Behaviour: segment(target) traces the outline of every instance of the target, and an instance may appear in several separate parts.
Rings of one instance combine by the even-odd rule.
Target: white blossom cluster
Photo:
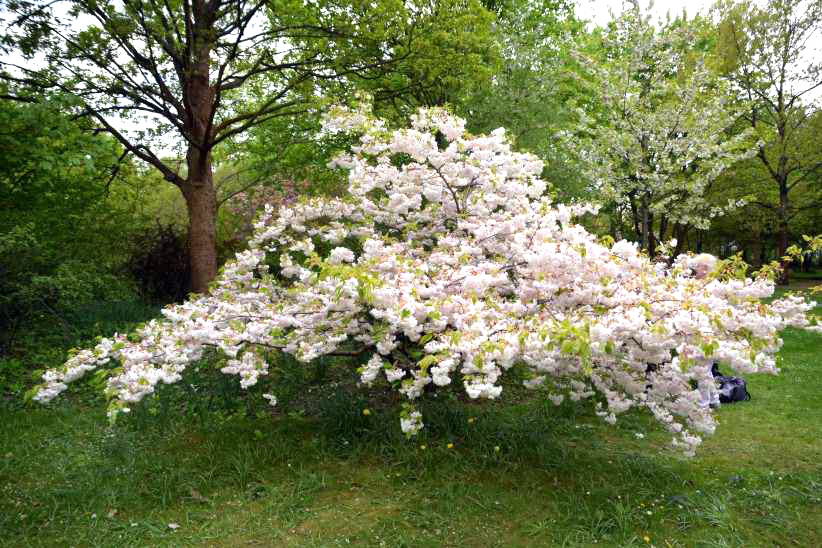
[[[163,310],[164,319],[151,321],[131,336],[118,335],[71,357],[60,370],[47,371],[34,399],[47,403],[83,374],[109,364],[107,386],[112,417],[153,391],[158,384],[179,382],[188,366],[211,347],[226,356],[223,373],[237,375],[245,388],[269,373],[265,353],[283,351],[305,362],[332,355],[360,356],[360,382],[396,390],[407,400],[401,417],[401,429],[410,435],[423,428],[423,418],[413,403],[426,392],[460,384],[470,398],[498,398],[502,392],[501,377],[514,368],[524,371],[527,386],[540,391],[553,402],[598,397],[598,412],[608,423],[630,408],[647,408],[673,435],[673,442],[689,455],[715,424],[704,394],[715,389],[709,367],[716,359],[741,372],[777,372],[775,355],[780,347],[779,331],[788,325],[807,326],[808,303],[792,296],[766,306],[759,301],[773,292],[772,282],[762,279],[722,279],[714,271],[714,258],[682,256],[670,267],[653,263],[625,240],[609,246],[572,221],[587,208],[552,204],[544,195],[546,183],[538,178],[543,166],[535,156],[513,152],[502,128],[485,137],[466,134],[463,121],[440,109],[420,110],[410,128],[391,132],[361,111],[335,110],[330,129],[359,131],[360,144],[336,162],[349,170],[349,188],[345,198],[308,198],[276,212],[268,207],[257,222],[250,248],[226,264],[210,292]],[[264,395],[274,405],[276,396]]]

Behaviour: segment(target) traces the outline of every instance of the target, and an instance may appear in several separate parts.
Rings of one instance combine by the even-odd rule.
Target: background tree
[[[0,343],[8,343],[21,323],[30,320],[34,314],[48,314],[62,330],[68,328],[62,320],[62,312],[77,301],[95,296],[110,296],[127,291],[128,284],[113,276],[123,242],[114,240],[136,224],[127,188],[119,188],[116,196],[111,196],[109,187],[122,148],[107,135],[95,135],[89,131],[88,120],[75,120],[66,114],[74,104],[72,98],[52,94],[45,102],[23,102],[0,100],[0,246]]]
[[[763,8],[751,2],[722,1],[716,6],[721,18],[718,39],[718,50],[724,75],[732,83],[740,98],[748,104],[746,119],[760,139],[757,155],[763,170],[762,177],[775,188],[771,198],[762,194],[754,203],[770,212],[777,220],[777,255],[783,258],[790,243],[790,220],[800,213],[822,206],[819,193],[811,190],[814,186],[818,189],[822,158],[818,143],[819,115],[813,104],[822,86],[822,58],[813,50],[814,41],[822,29],[822,0],[770,0]],[[788,262],[783,262],[784,282],[788,281]],[[797,199],[801,192],[803,200]]]
[[[576,127],[575,107],[590,102],[590,94],[573,76],[574,59],[569,55],[575,41],[585,35],[583,23],[575,17],[573,2],[562,0],[511,0],[492,4],[499,17],[493,29],[501,48],[503,63],[488,85],[477,87],[468,100],[456,110],[466,118],[472,132],[488,132],[504,126],[517,148],[536,154],[546,162],[543,175],[562,200],[590,198],[586,179],[571,161],[573,155],[563,146],[565,142],[557,136]]]
[[[733,201],[744,200],[745,204],[728,214],[717,223],[713,223],[710,231],[698,234],[708,250],[720,253],[723,242],[741,251],[746,261],[757,267],[772,260],[779,259],[780,219],[775,213],[775,205],[779,203],[779,189],[757,155],[737,163],[723,174],[710,189],[709,200],[718,205]],[[802,243],[802,235],[819,232],[819,213],[822,196],[822,173],[809,173],[807,178],[790,191],[790,197],[792,206],[788,215],[788,242]],[[818,110],[793,138],[800,150],[796,152],[806,163],[818,159],[822,151],[818,145],[822,118]],[[766,143],[766,149],[774,148],[774,143]]]
[[[716,177],[751,150],[747,134],[729,132],[739,116],[721,82],[707,67],[693,26],[685,19],[676,19],[658,30],[635,4],[623,13],[603,35],[602,57],[588,63],[593,73],[592,82],[604,107],[583,115],[585,138],[579,140],[580,160],[604,202],[611,202],[626,213],[643,248],[654,254],[656,243],[674,235],[680,244],[688,227],[707,228],[711,218],[722,211],[706,200],[705,193]]]
[[[60,90],[80,99],[87,115],[94,117],[103,130],[114,136],[129,153],[158,169],[165,179],[179,188],[187,203],[192,290],[204,291],[217,270],[216,237],[217,200],[213,178],[214,148],[265,121],[305,114],[319,82],[354,78],[373,79],[383,76],[392,64],[415,55],[421,39],[417,22],[428,15],[436,2],[405,3],[394,0],[362,1],[329,1],[298,3],[258,0],[183,0],[165,3],[152,0],[127,0],[120,4],[101,3],[96,0],[73,0],[65,2],[10,1],[6,4],[14,15],[5,40],[29,57],[42,52],[49,63],[43,68],[3,61],[8,78],[20,84]],[[185,165],[180,168],[164,160],[162,151],[172,139],[185,150]],[[117,117],[132,116],[132,131]],[[476,3],[455,5],[458,10],[476,8]],[[71,7],[55,16],[54,5]],[[437,18],[446,18],[454,12],[445,10]],[[256,87],[265,93],[247,94]]]

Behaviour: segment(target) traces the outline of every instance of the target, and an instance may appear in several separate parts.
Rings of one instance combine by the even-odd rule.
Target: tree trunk
[[[777,255],[782,267],[782,273],[779,282],[786,285],[790,282],[790,263],[782,258],[785,257],[788,246],[789,239],[788,236],[788,226],[786,221],[783,217],[779,223],[777,245]]]
[[[778,247],[778,258],[782,267],[782,273],[779,282],[786,285],[790,282],[790,262],[783,259],[785,257],[789,243],[789,231],[788,224],[789,206],[788,199],[787,174],[781,174],[780,185],[780,194],[779,219],[777,245]]]
[[[674,237],[677,241],[677,243],[671,257],[673,259],[680,255],[686,247],[686,243],[688,226],[684,224],[675,223],[673,231]]]
[[[751,257],[750,264],[753,269],[757,270],[762,267],[762,258],[764,254],[764,245],[762,240],[762,236],[761,232],[757,233],[751,243]]]
[[[215,110],[215,92],[210,83],[211,48],[214,44],[214,38],[210,36],[213,13],[208,13],[209,8],[205,3],[195,2],[193,6],[195,59],[190,68],[186,88],[189,104],[186,132],[189,137],[187,156],[187,177],[182,189],[186,200],[189,217],[189,233],[188,237],[191,269],[191,290],[201,294],[207,291],[209,283],[216,277],[217,269],[216,244],[216,217],[217,209],[216,192],[213,181],[211,150],[214,144],[213,125]]]
[[[659,219],[658,237],[657,240],[660,243],[664,243],[668,241],[667,233],[669,221],[667,215],[661,215]]]
[[[642,196],[641,211],[641,248],[646,251],[649,251],[650,237],[650,224],[649,197],[647,192]]]
[[[635,191],[628,194],[635,236],[635,238],[641,239],[641,221],[639,212],[635,196]]]
[[[206,291],[210,282],[216,277],[217,269],[216,244],[216,193],[213,182],[210,153],[204,156],[193,146],[188,153],[188,177],[182,189],[186,202],[189,218],[189,228],[188,237],[191,271],[191,291],[201,293]]]

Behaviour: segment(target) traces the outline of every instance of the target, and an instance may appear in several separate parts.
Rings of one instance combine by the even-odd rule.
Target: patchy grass
[[[627,414],[613,428],[602,423],[590,408],[552,405],[523,398],[514,403],[478,405],[456,401],[433,401],[427,404],[425,433],[411,442],[401,437],[395,411],[375,409],[367,416],[361,412],[369,400],[341,389],[319,393],[313,413],[269,415],[189,393],[164,396],[173,403],[184,396],[201,402],[189,407],[148,403],[112,429],[107,426],[101,404],[80,396],[46,408],[0,410],[0,544],[7,546],[415,546],[822,546],[822,337],[794,330],[786,331],[781,376],[750,376],[751,401],[720,408],[718,434],[706,440],[696,458],[684,459],[667,449],[668,438],[643,414]]]

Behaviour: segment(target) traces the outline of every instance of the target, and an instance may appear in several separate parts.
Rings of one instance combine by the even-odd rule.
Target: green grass
[[[395,412],[376,408],[366,417],[361,410],[371,402],[344,389],[318,390],[312,413],[258,414],[193,395],[200,404],[183,409],[178,404],[183,393],[167,393],[171,405],[148,404],[110,430],[100,403],[78,396],[48,408],[25,409],[8,406],[0,412],[0,545],[13,546],[484,546],[822,546],[822,337],[794,330],[786,331],[781,376],[750,376],[751,401],[720,408],[718,434],[707,439],[694,459],[683,459],[667,448],[668,438],[643,414],[627,414],[613,428],[602,423],[589,407],[555,406],[527,399],[484,405],[433,401],[426,406],[426,432],[413,442],[401,437]]]
[[[796,270],[792,270],[790,274],[792,278],[799,280],[822,280],[822,270],[813,270],[806,272]]]

